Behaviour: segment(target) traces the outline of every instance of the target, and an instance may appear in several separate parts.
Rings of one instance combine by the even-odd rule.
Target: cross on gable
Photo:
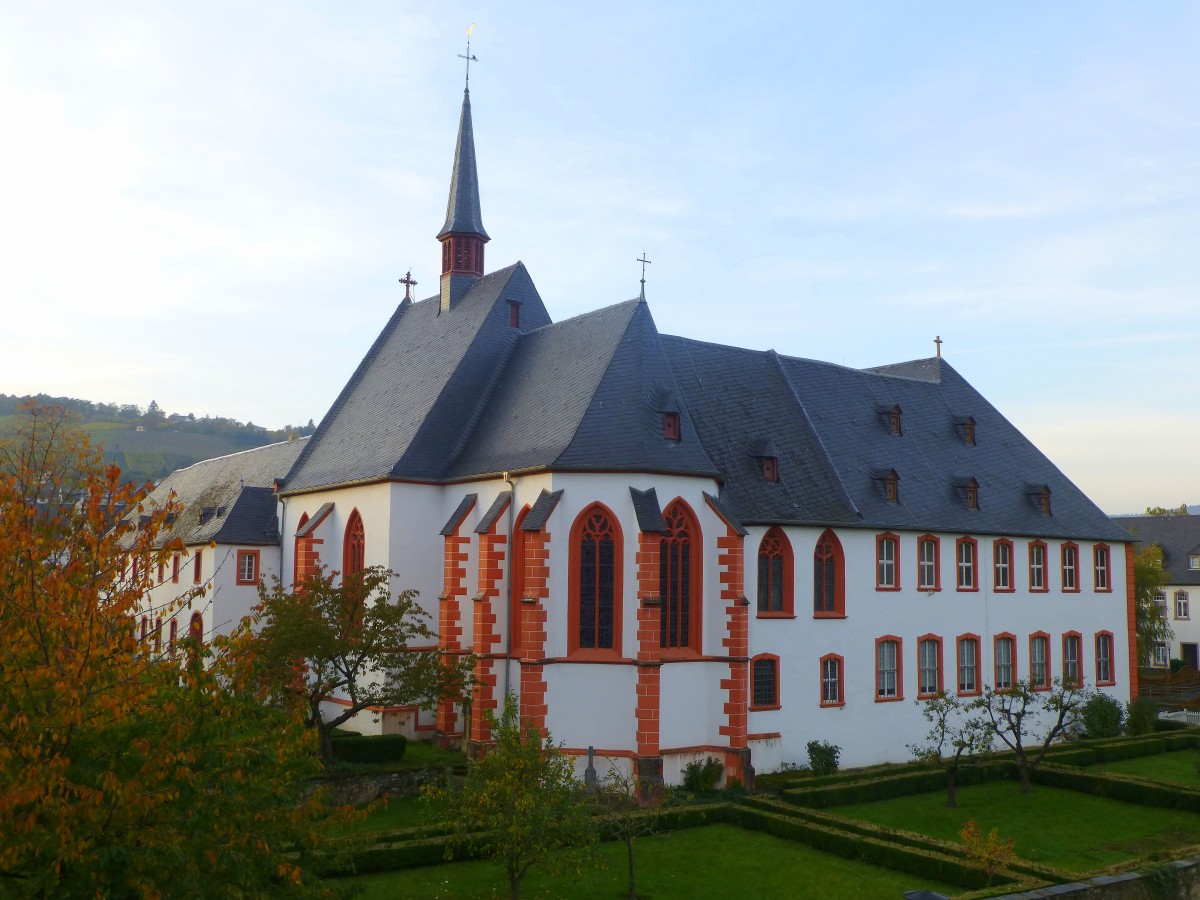
[[[403,278],[399,279],[399,283],[404,284],[405,286],[405,300],[411,300],[410,289],[418,283],[417,281],[411,278],[411,270],[409,270]]]

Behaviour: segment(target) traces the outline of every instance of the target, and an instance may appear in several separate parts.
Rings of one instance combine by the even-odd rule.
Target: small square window
[[[236,583],[241,585],[258,583],[259,578],[259,552],[255,550],[239,550],[237,557]]]
[[[1188,566],[1189,570],[1200,570],[1200,555],[1189,555],[1188,560]]]
[[[681,441],[681,435],[680,414],[677,412],[663,412],[663,433],[665,439],[673,441]]]

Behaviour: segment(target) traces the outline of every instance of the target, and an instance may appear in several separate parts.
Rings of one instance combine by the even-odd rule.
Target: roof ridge
[[[206,464],[228,459],[246,454],[254,453],[295,443],[309,440],[311,434],[281,441],[275,441],[270,443],[200,460],[174,470],[170,474],[187,471]]]
[[[417,304],[410,301],[409,303],[400,302],[385,326],[379,333],[345,385],[323,417],[315,432],[311,436],[312,440],[305,446],[284,477],[285,486],[295,472],[299,471],[327,431],[366,373],[379,355],[382,348],[398,326],[406,311]]]
[[[524,333],[526,335],[535,335],[559,326],[565,325],[625,306],[635,307],[641,304],[639,300],[633,299],[612,304],[578,314],[569,318],[556,321]]]

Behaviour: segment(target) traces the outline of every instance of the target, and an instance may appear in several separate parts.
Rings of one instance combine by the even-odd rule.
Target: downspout
[[[511,671],[513,636],[513,583],[514,567],[513,552],[515,544],[514,538],[515,508],[515,486],[508,471],[503,471],[502,479],[509,489],[510,497],[507,513],[508,524],[507,535],[507,571],[506,586],[508,595],[505,599],[506,613],[506,648],[504,686],[506,703],[511,689]]]

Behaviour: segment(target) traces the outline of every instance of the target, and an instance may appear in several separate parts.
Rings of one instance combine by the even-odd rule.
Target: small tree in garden
[[[522,883],[533,866],[543,864],[555,871],[580,871],[596,838],[581,782],[574,776],[574,762],[532,723],[520,719],[516,696],[508,694],[499,720],[489,711],[487,717],[496,741],[484,757],[470,764],[464,784],[459,788],[430,786],[422,794],[429,801],[445,801],[444,818],[451,831],[448,858],[457,849],[468,848],[502,864],[508,881],[510,898],[519,898]]]
[[[1013,839],[1001,840],[996,828],[992,828],[986,836],[978,829],[973,819],[969,819],[959,833],[964,845],[964,851],[969,862],[987,873],[989,888],[996,869],[1007,865],[1014,855],[1015,843]]]
[[[1087,738],[1109,738],[1118,736],[1122,733],[1125,714],[1122,704],[1110,695],[1096,692],[1083,705],[1081,711],[1081,722]]]
[[[988,720],[969,705],[965,705],[955,696],[942,693],[923,701],[917,701],[931,727],[923,742],[907,747],[917,760],[937,764],[945,771],[947,778],[947,808],[957,808],[956,788],[958,772],[965,765],[977,763],[992,748],[993,730]]]
[[[275,577],[270,587],[261,583],[255,651],[258,668],[276,700],[303,710],[306,723],[319,734],[321,754],[326,763],[332,761],[332,731],[361,711],[380,706],[419,706],[430,709],[442,697],[460,695],[471,665],[469,658],[453,662],[439,653],[411,648],[435,646],[437,639],[413,590],[392,592],[394,573],[381,567],[369,567],[350,579],[338,580],[335,573],[320,572],[290,591]],[[347,701],[336,716],[327,719],[322,716],[321,705],[335,696]]]
[[[637,838],[652,835],[658,830],[659,818],[655,812],[641,808],[638,798],[638,779],[633,774],[625,775],[613,765],[602,783],[596,797],[600,809],[599,822],[603,831],[619,840],[625,845],[627,858],[628,876],[627,900],[639,900],[636,890],[634,842]],[[669,804],[674,794],[668,794],[663,801],[664,805]]]
[[[1064,682],[1056,677],[1051,691],[1035,691],[1027,681],[1016,681],[1009,690],[999,691],[989,686],[970,708],[978,710],[991,729],[991,733],[1015,754],[1021,793],[1030,793],[1032,775],[1043,760],[1050,746],[1075,720],[1092,692],[1075,682]],[[1025,742],[1033,736],[1031,730],[1038,721],[1049,720],[1048,729],[1029,748]]]
[[[810,740],[806,745],[810,768],[814,775],[832,775],[838,771],[841,748],[837,745],[824,741]]]

